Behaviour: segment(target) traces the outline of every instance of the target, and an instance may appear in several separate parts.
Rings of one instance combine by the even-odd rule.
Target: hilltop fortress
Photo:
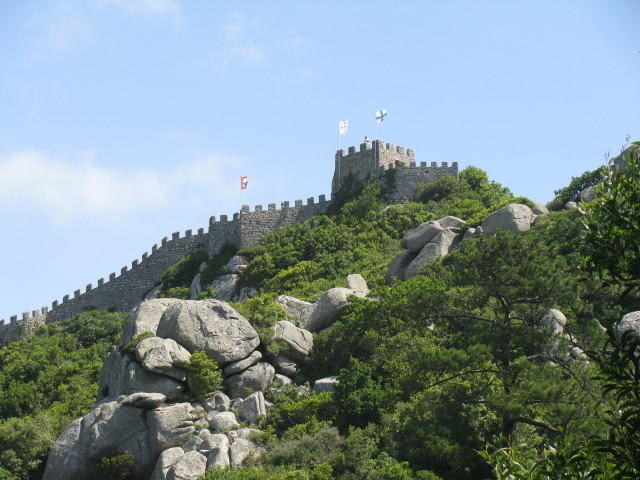
[[[257,204],[252,211],[246,204],[230,219],[225,215],[210,218],[207,232],[201,227],[195,234],[189,229],[182,235],[177,231],[151,248],[151,253],[147,252],[127,266],[122,267],[119,274],[111,273],[107,280],[100,278],[95,285],[91,283],[58,301],[53,301],[51,307],[23,313],[20,320],[17,315],[11,317],[9,322],[0,319],[0,346],[28,335],[42,323],[61,320],[93,308],[125,312],[130,310],[158,285],[164,271],[185,256],[196,250],[206,250],[209,255],[217,254],[223,245],[228,242],[240,248],[256,244],[260,238],[285,226],[301,222],[318,215],[326,213],[332,202],[321,194],[316,201],[312,196],[305,201],[297,200],[292,205],[287,201],[281,203],[280,208],[276,210],[276,204],[269,204],[266,209]],[[414,151],[379,140],[359,144],[359,149],[353,146],[336,152],[334,173],[332,183],[332,198],[347,178],[365,179],[383,177],[389,170],[393,170],[393,187],[388,200],[394,204],[412,200],[416,184],[432,181],[441,176],[448,174],[457,175],[459,164],[443,162],[438,166],[436,162],[416,164]]]

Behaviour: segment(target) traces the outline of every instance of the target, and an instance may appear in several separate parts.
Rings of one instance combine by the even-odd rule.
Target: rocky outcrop
[[[164,338],[171,338],[191,352],[199,350],[204,351],[212,358],[221,363],[236,361],[247,357],[260,343],[257,333],[246,319],[226,303],[215,300],[194,301],[184,300],[170,305],[161,317],[157,331],[157,335]]]
[[[640,338],[640,311],[636,311],[627,314],[623,316],[621,320],[613,326],[613,331],[615,336],[618,341],[621,341],[623,336],[627,332],[632,332],[636,336]]]
[[[236,374],[241,372],[245,370],[259,362],[262,358],[262,354],[260,351],[256,350],[247,357],[243,359],[231,363],[224,368],[224,374],[228,376]]]
[[[329,326],[337,320],[340,310],[348,304],[348,297],[353,295],[364,298],[365,294],[346,288],[338,287],[332,288],[319,296],[315,303],[315,307],[310,317],[304,322],[300,322],[300,327],[312,332],[316,332]]]
[[[142,301],[129,315],[125,324],[121,344],[126,344],[142,333],[151,333],[155,335],[158,325],[163,314],[169,305],[179,302],[181,301],[177,299],[165,298]]]
[[[289,320],[296,325],[298,325],[306,323],[311,315],[315,306],[313,303],[303,301],[293,297],[285,295],[281,295],[276,298],[276,303],[282,307],[285,311]]]
[[[139,392],[160,393],[171,399],[178,397],[185,389],[185,385],[174,378],[152,372],[146,369],[128,354],[120,352],[114,347],[105,359],[99,383],[100,398],[115,398],[121,395],[127,395]]]
[[[186,382],[186,372],[180,367],[189,362],[191,357],[189,351],[182,347],[175,341],[171,339],[165,339],[157,337],[151,337],[143,340],[138,344],[135,351],[137,359],[146,370],[171,377],[182,382]]]
[[[407,279],[417,275],[424,266],[434,261],[438,258],[448,254],[455,246],[461,237],[459,228],[447,227],[441,231],[429,242],[421,249],[419,253],[407,267],[404,273],[404,278]]]
[[[240,419],[247,422],[255,424],[260,416],[266,416],[267,413],[264,395],[260,390],[250,395],[240,403],[237,408]]]
[[[481,225],[484,235],[493,235],[499,231],[520,232],[526,232],[531,228],[531,224],[533,220],[533,212],[529,206],[523,204],[511,203],[490,214]]]
[[[226,383],[229,393],[232,398],[244,398],[253,392],[260,391],[264,392],[275,375],[275,370],[273,366],[265,362],[261,362],[251,367],[239,374],[231,376],[226,379]]]
[[[288,347],[286,355],[295,361],[299,362],[304,360],[309,354],[313,346],[313,337],[310,331],[303,328],[299,328],[289,321],[278,321],[274,327],[274,333],[271,342],[280,341],[286,343]]]
[[[314,382],[313,386],[313,390],[318,393],[329,392],[333,392],[336,386],[339,382],[336,376],[322,378]]]
[[[145,410],[116,401],[100,403],[84,416],[71,423],[56,441],[49,454],[43,480],[61,480],[81,477],[96,468],[100,460],[105,457],[111,457],[126,452],[132,454],[135,460],[134,468],[138,477],[147,478],[153,467],[155,456],[151,450],[145,416]]]

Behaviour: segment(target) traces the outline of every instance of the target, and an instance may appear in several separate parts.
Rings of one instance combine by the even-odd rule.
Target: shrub
[[[134,353],[137,346],[140,342],[147,338],[154,337],[154,333],[150,332],[143,332],[135,337],[129,342],[120,347],[120,351],[126,353],[130,353],[130,354]]]
[[[206,353],[202,351],[195,351],[191,356],[190,362],[182,366],[188,373],[188,382],[192,392],[195,397],[201,400],[208,394],[220,390],[223,384],[223,377],[219,367],[216,361],[208,357]]]
[[[189,299],[190,293],[190,287],[171,287],[173,288],[163,289],[157,294],[161,298],[168,298],[185,299]]]
[[[207,260],[208,256],[204,251],[196,250],[180,260],[175,264],[167,269],[162,275],[161,282],[163,286],[163,290],[167,290],[176,287],[182,287],[190,285],[191,281],[198,272],[198,269],[201,264]]]
[[[135,463],[135,458],[130,452],[124,452],[114,456],[102,458],[98,464],[98,470],[97,474],[94,478],[97,480],[128,480],[133,478]]]

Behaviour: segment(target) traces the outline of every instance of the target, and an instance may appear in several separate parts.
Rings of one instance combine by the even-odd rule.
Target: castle
[[[210,218],[207,233],[201,227],[195,234],[189,229],[181,236],[179,232],[174,232],[170,238],[166,237],[157,245],[127,266],[122,267],[119,275],[111,273],[107,280],[99,278],[96,285],[89,284],[83,289],[75,290],[73,296],[65,295],[61,302],[53,300],[51,308],[46,307],[22,314],[21,320],[17,315],[11,317],[9,324],[0,319],[0,346],[28,335],[42,323],[61,320],[93,308],[126,312],[135,306],[159,283],[164,271],[185,256],[198,249],[205,249],[210,256],[218,253],[223,245],[228,242],[240,248],[256,244],[260,238],[285,226],[301,222],[318,215],[326,213],[332,202],[321,194],[316,202],[312,196],[303,204],[303,200],[296,200],[292,206],[287,200],[277,210],[275,204],[269,204],[266,209],[257,204],[251,212],[249,205],[245,205],[230,219],[225,215]],[[394,170],[393,188],[389,195],[389,202],[398,203],[412,200],[416,184],[432,181],[443,175],[457,175],[459,165],[454,161],[450,166],[444,161],[439,167],[435,161],[428,166],[425,162],[415,163],[415,151],[378,140],[361,143],[358,150],[353,146],[336,152],[334,173],[332,183],[332,198],[346,178],[354,177],[360,180],[381,178],[390,170]]]

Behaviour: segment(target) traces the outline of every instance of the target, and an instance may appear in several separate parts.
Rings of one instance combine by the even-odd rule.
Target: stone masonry
[[[62,320],[92,308],[126,312],[133,308],[149,292],[158,284],[164,271],[185,256],[198,249],[207,251],[209,255],[217,254],[227,241],[239,248],[254,245],[265,235],[276,231],[285,226],[301,222],[318,215],[326,213],[332,202],[323,195],[319,195],[317,203],[312,196],[303,204],[303,200],[296,200],[292,206],[287,200],[277,210],[275,204],[269,204],[266,210],[258,204],[252,212],[246,204],[229,220],[227,216],[211,217],[208,232],[200,228],[195,236],[190,229],[181,237],[179,232],[173,233],[171,238],[164,237],[160,246],[154,244],[150,254],[145,253],[140,260],[134,260],[131,265],[122,268],[119,275],[111,273],[108,279],[99,279],[96,285],[88,284],[84,289],[75,291],[73,296],[65,295],[62,302],[54,301],[51,308],[43,307],[36,311],[23,313],[21,319],[13,315],[8,323],[0,319],[0,345],[14,341],[29,334],[42,323]],[[419,183],[429,182],[445,174],[457,175],[459,164],[442,162],[439,167],[434,161],[429,166],[424,162],[416,164],[414,150],[376,140],[371,143],[361,143],[357,152],[354,146],[336,152],[334,174],[332,184],[332,193],[336,192],[346,177],[351,173],[361,180],[369,178],[381,178],[390,170],[394,170],[394,189],[389,199],[393,204],[413,200],[415,186]]]

